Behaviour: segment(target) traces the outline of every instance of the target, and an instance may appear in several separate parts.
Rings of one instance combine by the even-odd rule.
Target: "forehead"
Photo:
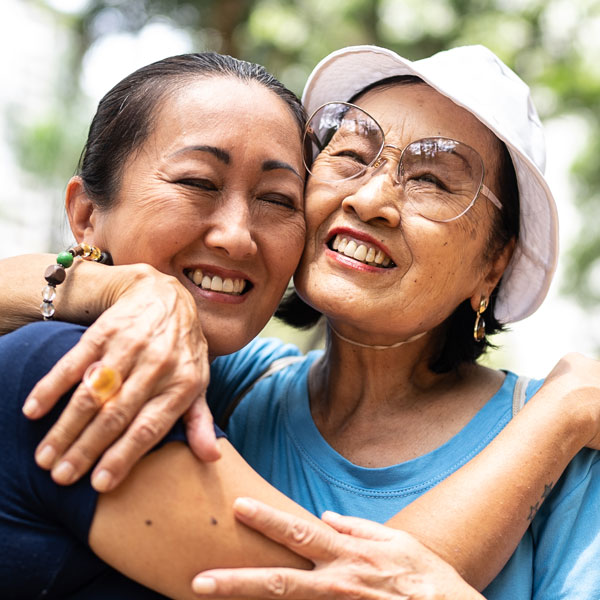
[[[245,82],[233,77],[218,76],[194,80],[168,93],[156,112],[151,144],[165,153],[174,152],[183,145],[209,144],[238,154],[252,146],[255,153],[258,148],[270,154],[279,153],[280,158],[298,162],[301,141],[299,127],[288,105],[275,93],[255,81]]]
[[[379,122],[386,136],[386,142],[403,147],[409,142],[425,137],[438,136],[451,138],[466,143],[478,151],[485,163],[495,162],[499,148],[496,136],[482,123],[465,109],[459,106],[426,84],[394,84],[373,89],[357,99],[356,104],[363,108]]]

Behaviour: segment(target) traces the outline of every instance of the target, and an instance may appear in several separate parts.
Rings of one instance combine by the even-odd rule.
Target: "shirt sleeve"
[[[271,338],[257,338],[241,350],[231,355],[215,359],[211,365],[211,377],[207,395],[207,400],[216,422],[220,422],[232,402],[252,384],[261,374],[265,372],[274,360],[288,356],[300,356],[301,352],[297,347],[291,344],[285,344],[279,340]]]

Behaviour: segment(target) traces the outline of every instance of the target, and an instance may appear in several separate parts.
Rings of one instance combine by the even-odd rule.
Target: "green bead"
[[[68,251],[64,251],[57,255],[56,262],[61,265],[65,268],[69,268],[73,263],[74,258],[72,254]]]

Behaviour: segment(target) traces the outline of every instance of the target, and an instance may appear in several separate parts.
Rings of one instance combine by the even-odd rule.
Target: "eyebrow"
[[[262,171],[269,171],[279,169],[285,169],[290,171],[296,175],[299,179],[303,180],[302,176],[289,164],[285,162],[276,160],[268,160],[263,162],[262,167]]]
[[[217,158],[217,159],[226,164],[229,164],[231,160],[230,154],[226,151],[220,148],[212,146],[206,145],[196,145],[182,148],[170,155],[170,157],[189,152],[206,152],[211,154]]]

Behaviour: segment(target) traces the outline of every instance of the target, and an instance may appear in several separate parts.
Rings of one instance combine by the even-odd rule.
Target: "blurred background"
[[[481,43],[489,47],[531,85],[535,101],[545,126],[548,146],[547,174],[556,198],[561,221],[561,257],[558,274],[547,301],[537,313],[494,339],[500,347],[487,361],[534,376],[542,376],[568,350],[600,355],[600,0],[70,0],[3,0],[0,28],[0,167],[3,174],[0,192],[0,258],[27,252],[59,251],[71,243],[62,207],[65,184],[74,171],[94,109],[101,96],[125,75],[143,65],[169,55],[192,51],[214,50],[263,64],[298,95],[313,66],[330,51],[352,44],[376,44],[386,46],[413,60],[456,45]],[[305,347],[315,343],[315,334],[300,336],[271,323],[265,332],[296,340]]]

